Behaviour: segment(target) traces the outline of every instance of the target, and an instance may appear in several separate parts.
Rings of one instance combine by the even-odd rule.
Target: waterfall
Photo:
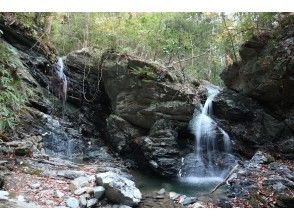
[[[228,134],[221,128],[217,124],[213,117],[213,106],[212,106],[214,97],[219,93],[218,89],[209,86],[207,89],[208,96],[206,101],[200,112],[196,110],[190,123],[190,128],[195,137],[194,148],[194,152],[186,156],[183,164],[183,160],[180,174],[181,178],[185,181],[191,182],[220,181],[221,179],[226,173],[228,169],[235,161],[230,153],[231,151],[231,141]]]
[[[64,66],[63,61],[61,57],[58,57],[56,65],[56,68],[57,72],[56,70],[59,79],[63,79],[65,77],[64,72]]]
[[[53,83],[53,86],[55,86],[59,95],[62,99],[62,117],[64,118],[66,103],[67,95],[67,91],[68,87],[67,78],[64,72],[64,65],[63,61],[61,57],[58,57],[53,67],[54,79],[56,83],[57,84]]]

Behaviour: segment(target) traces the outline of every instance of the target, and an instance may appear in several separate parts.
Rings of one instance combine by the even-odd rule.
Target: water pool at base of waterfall
[[[219,183],[223,180],[221,177],[190,177],[174,179],[169,179],[151,175],[143,174],[138,171],[132,171],[136,185],[142,193],[156,192],[163,188],[168,192],[175,192],[179,194],[183,194],[187,196],[199,196],[204,195],[208,193]]]

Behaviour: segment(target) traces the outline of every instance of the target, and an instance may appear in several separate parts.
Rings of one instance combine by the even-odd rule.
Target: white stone
[[[160,189],[157,193],[159,195],[164,195],[165,193],[165,189],[164,188]]]
[[[177,200],[175,199],[179,198],[180,194],[174,192],[170,192],[169,194],[169,198],[173,200]]]
[[[85,193],[86,191],[87,193],[88,187],[81,187],[83,188],[76,189],[74,192],[75,195],[81,195]]]
[[[19,195],[17,198],[18,201],[22,202],[26,202],[25,197],[23,195]]]
[[[87,201],[87,207],[92,207],[97,204],[98,200],[95,198],[93,198]]]
[[[99,200],[103,195],[105,191],[105,188],[102,186],[98,186],[94,188],[93,187],[94,197]]]
[[[138,188],[137,189],[134,182],[121,175],[115,173],[110,171],[111,172],[100,173],[96,175],[96,183],[101,186],[105,187],[105,195],[109,201],[123,205],[134,206],[138,205],[142,198],[142,194]]]
[[[63,198],[64,197],[64,193],[60,192],[62,191],[57,190],[55,193],[55,196],[59,198]]]
[[[205,207],[201,202],[197,202],[193,204],[192,207],[195,208],[204,208]]]
[[[85,195],[81,195],[79,201],[80,206],[82,207],[86,207],[87,205],[87,200]]]
[[[0,191],[0,200],[8,200],[9,192],[7,191]]]
[[[78,208],[79,206],[79,202],[76,198],[70,197],[68,197],[65,201],[67,207],[72,208]]]
[[[83,187],[90,186],[91,184],[92,178],[91,178],[87,176],[83,176],[76,178],[73,180],[71,182],[69,187],[72,192],[73,192],[78,189]]]
[[[34,182],[36,183],[33,183],[29,186],[33,189],[38,189],[41,185],[41,183],[39,182]]]

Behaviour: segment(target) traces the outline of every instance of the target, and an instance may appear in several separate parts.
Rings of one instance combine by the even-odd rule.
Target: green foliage
[[[0,52],[1,50],[0,57],[0,134],[6,130],[14,126],[17,119],[17,115],[23,106],[26,100],[25,94],[21,91],[21,87],[20,82],[15,76],[13,76],[15,70],[13,65],[12,54],[3,44],[0,44]]]
[[[153,69],[151,67],[145,66],[141,68],[138,67],[133,69],[133,72],[137,75],[138,75],[140,79],[148,79],[155,80],[157,78],[155,74]]]
[[[95,47],[102,50],[112,49],[121,52],[139,56],[152,61],[157,61],[167,66],[172,66],[184,75],[199,79],[205,79],[219,85],[222,84],[219,74],[225,66],[239,59],[238,48],[244,41],[256,34],[271,30],[279,15],[278,13],[210,13],[207,12],[203,13],[16,13],[21,20],[32,26],[39,26],[44,29],[50,26],[50,38],[52,39],[61,55],[65,55],[73,50],[80,49],[84,47]]]

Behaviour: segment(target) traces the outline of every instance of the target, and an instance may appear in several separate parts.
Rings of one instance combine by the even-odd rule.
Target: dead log
[[[227,182],[232,175],[237,169],[238,167],[238,165],[239,164],[235,165],[223,181],[214,187],[210,192],[210,194],[214,193],[215,191]]]

